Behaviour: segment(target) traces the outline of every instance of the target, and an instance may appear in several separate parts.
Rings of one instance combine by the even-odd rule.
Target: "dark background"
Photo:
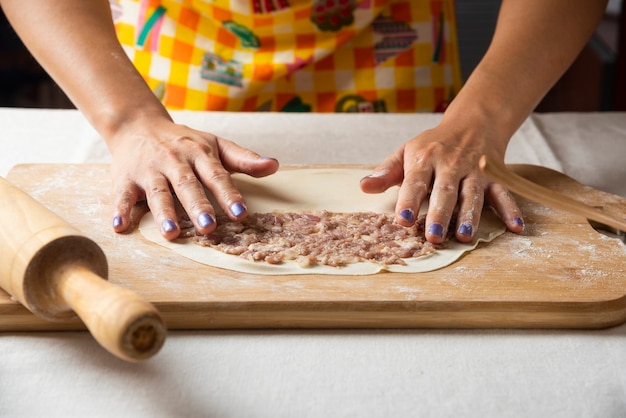
[[[626,21],[623,11],[622,0],[610,0],[605,16],[592,38],[573,65],[538,106],[537,112],[561,111],[601,111],[626,110]],[[63,108],[73,108],[72,104],[29,54],[0,11],[0,106],[7,107]],[[457,25],[462,72],[465,80],[489,46],[501,0],[456,0]]]

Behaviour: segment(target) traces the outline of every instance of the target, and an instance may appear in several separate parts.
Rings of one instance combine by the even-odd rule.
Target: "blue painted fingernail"
[[[405,209],[400,212],[400,217],[401,217],[407,221],[410,222],[414,222],[414,218],[415,219],[413,210],[409,209]]]
[[[515,217],[513,221],[514,221],[515,224],[522,227],[522,229],[525,225],[523,219],[519,217]]]
[[[122,225],[123,223],[122,218],[119,216],[115,216],[112,222],[113,228],[116,228]]]
[[[169,232],[173,231],[176,229],[176,225],[174,221],[170,219],[167,219],[163,221],[162,226],[162,231],[166,233]]]
[[[468,236],[472,236],[473,230],[473,228],[471,224],[469,223],[462,223],[459,229],[459,234]]]
[[[203,228],[207,227],[215,222],[212,216],[207,213],[201,213],[198,217],[198,225],[202,228]]]
[[[238,202],[234,202],[230,207],[230,211],[233,216],[237,217],[243,214],[246,210],[245,206]]]
[[[432,235],[437,235],[435,236],[443,237],[444,228],[441,224],[437,223],[432,223],[434,224],[431,224],[428,230],[428,233]]]

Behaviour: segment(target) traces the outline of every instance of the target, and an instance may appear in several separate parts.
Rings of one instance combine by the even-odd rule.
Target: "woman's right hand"
[[[200,234],[208,234],[216,228],[215,209],[208,200],[207,192],[212,195],[226,214],[233,220],[240,220],[248,216],[245,199],[233,184],[230,174],[235,172],[247,174],[254,177],[263,177],[278,171],[279,162],[272,158],[263,158],[252,151],[241,147],[229,140],[175,123],[167,117],[159,117],[144,120],[140,119],[124,125],[107,141],[113,157],[112,173],[115,195],[113,226],[116,232],[126,231],[130,225],[131,210],[136,203],[145,199],[162,234],[168,241],[178,237],[180,230],[174,204],[174,193],[179,200]]]

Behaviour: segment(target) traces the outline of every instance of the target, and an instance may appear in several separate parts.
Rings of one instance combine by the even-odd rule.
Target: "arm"
[[[215,213],[204,192],[203,185],[210,190],[227,213],[234,219],[241,219],[246,216],[244,199],[231,182],[229,172],[242,172],[254,176],[269,175],[278,169],[277,160],[263,158],[223,138],[175,124],[129,60],[117,40],[108,0],[59,0],[51,1],[23,0],[0,0],[0,4],[12,25],[30,51],[106,141],[113,158],[112,170],[116,197],[113,220],[115,231],[125,231],[130,226],[130,211],[138,200],[146,198],[157,224],[162,226],[164,237],[174,239],[180,232],[175,213],[172,191],[178,196],[200,233],[207,233],[215,228]]]
[[[406,143],[378,167],[373,174],[362,180],[361,187],[366,192],[379,192],[395,184],[401,184],[395,216],[401,224],[410,225],[421,204],[432,187],[426,223],[427,237],[431,242],[442,242],[456,204],[458,208],[456,237],[459,241],[469,242],[477,228],[484,201],[493,206],[511,231],[520,232],[524,229],[520,210],[511,195],[502,186],[490,182],[478,169],[478,161],[482,153],[503,162],[507,145],[511,137],[552,86],[571,64],[585,44],[601,18],[606,5],[606,0],[503,0],[495,33],[488,51],[444,114],[438,126],[419,135]]]

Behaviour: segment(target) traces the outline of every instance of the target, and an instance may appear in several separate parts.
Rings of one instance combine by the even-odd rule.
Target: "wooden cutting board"
[[[626,322],[626,245],[591,228],[586,219],[518,198],[525,215],[526,229],[523,235],[506,233],[491,243],[483,245],[454,264],[438,271],[416,274],[382,273],[369,276],[263,276],[237,273],[205,266],[177,255],[164,248],[147,242],[137,231],[127,234],[115,234],[110,226],[112,196],[108,165],[21,165],[13,168],[7,178],[98,243],[107,255],[111,282],[134,290],[157,306],[169,329],[277,328],[555,328],[602,328]],[[589,188],[557,172],[536,166],[516,165],[512,170],[533,181],[626,218],[626,199]],[[81,322],[53,323],[39,319],[0,290],[0,331],[84,329]]]

